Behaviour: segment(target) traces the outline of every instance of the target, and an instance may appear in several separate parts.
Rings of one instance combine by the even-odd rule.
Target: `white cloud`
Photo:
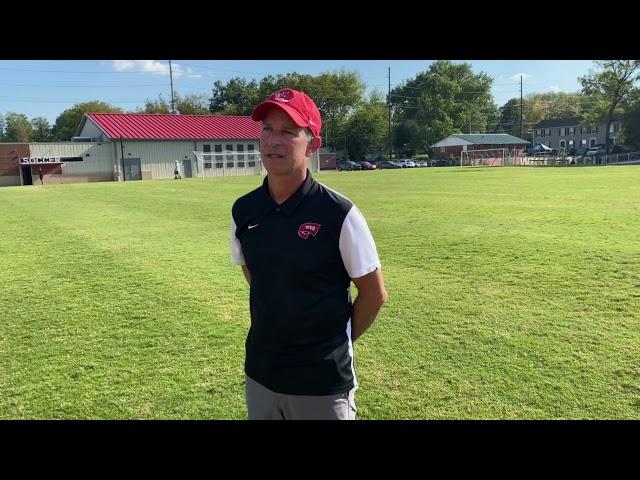
[[[156,75],[169,75],[169,67],[168,63],[164,64],[153,60],[113,60],[113,66],[116,71],[123,72],[127,71],[136,72],[141,72],[150,73]]]
[[[550,85],[549,88],[552,91],[556,93],[560,92],[560,87],[555,85]]]
[[[127,71],[148,73],[154,75],[169,75],[170,71],[168,62],[164,63],[153,60],[114,60],[112,63],[113,67],[116,71],[123,72]],[[194,73],[190,67],[184,67],[180,64],[172,62],[172,69],[174,77],[179,77],[186,74],[190,78],[203,78],[200,74]]]
[[[528,79],[531,76],[525,73],[518,73],[510,77],[510,80],[519,81],[521,76],[522,76],[523,81]]]

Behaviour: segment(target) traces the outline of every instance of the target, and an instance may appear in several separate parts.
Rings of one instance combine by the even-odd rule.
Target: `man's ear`
[[[314,137],[309,143],[307,147],[307,154],[308,156],[312,154],[321,147],[321,138],[319,137]]]

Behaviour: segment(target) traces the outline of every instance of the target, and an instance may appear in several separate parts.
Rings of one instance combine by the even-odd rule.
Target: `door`
[[[142,180],[140,158],[123,158],[123,167],[124,179],[125,181],[134,180]]]
[[[191,178],[192,176],[192,161],[189,159],[181,161],[183,162],[183,174],[184,178]]]
[[[22,178],[22,185],[33,185],[32,174],[31,166],[21,166]]]

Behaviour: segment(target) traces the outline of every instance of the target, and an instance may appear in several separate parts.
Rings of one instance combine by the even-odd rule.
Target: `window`
[[[212,167],[212,162],[206,162],[205,160],[204,165],[204,169],[211,169]]]
[[[574,147],[574,140],[569,140],[568,142],[568,146],[570,149]]]
[[[585,148],[587,144],[587,140],[586,139],[582,139],[581,142],[581,147],[584,148]]]
[[[597,139],[596,138],[592,138],[589,140],[590,144],[589,143],[590,148],[596,146]]]
[[[571,135],[575,135],[575,127],[569,127],[568,130],[568,134]]]
[[[597,134],[597,128],[599,127],[595,126],[592,126],[590,130],[590,133],[593,134]]]
[[[546,136],[551,137],[551,128],[547,128],[549,129],[546,129]]]
[[[211,152],[211,145],[209,144],[204,144],[203,147],[203,151],[206,153]],[[208,155],[204,154],[203,157],[204,162],[211,162],[212,157],[210,156],[212,155]],[[206,165],[205,168],[207,168]]]
[[[242,169],[245,165],[244,145],[243,144],[239,144],[236,146],[238,155],[238,160],[237,167],[242,167]]]
[[[234,167],[233,154],[233,145],[231,144],[226,144],[225,146],[225,150],[226,156],[225,154],[226,160],[226,164],[227,168],[232,168]]]
[[[560,140],[559,147],[562,148],[566,148],[566,145],[565,140]]]
[[[223,157],[220,155],[216,155],[215,158],[215,162],[216,168],[223,168],[224,164],[224,160],[220,157]],[[214,147],[214,152],[217,154],[221,154],[222,152],[222,145],[220,144],[215,144]]]
[[[251,144],[247,144],[247,150],[249,154],[248,157],[248,167],[255,167],[255,162],[256,156],[253,152],[255,151],[255,145]]]
[[[540,137],[541,135],[541,131],[542,130],[538,129],[536,131],[536,137]]]
[[[560,129],[559,127],[559,133],[558,131],[559,136],[564,136],[564,131],[565,129],[561,127]]]

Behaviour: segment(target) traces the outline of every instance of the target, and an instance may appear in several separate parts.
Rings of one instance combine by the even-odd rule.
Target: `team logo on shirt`
[[[318,232],[321,225],[317,223],[308,222],[301,225],[298,230],[298,234],[301,238],[306,239],[310,236],[309,235],[315,236]]]

